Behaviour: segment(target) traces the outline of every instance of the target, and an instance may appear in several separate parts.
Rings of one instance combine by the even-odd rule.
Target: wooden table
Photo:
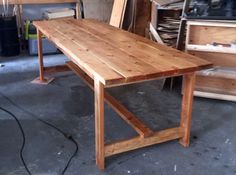
[[[196,57],[156,43],[142,37],[136,35],[94,20],[80,20],[68,19],[66,20],[40,21],[33,22],[37,29],[38,37],[39,60],[40,66],[40,76],[39,81],[43,82],[47,81],[44,76],[45,70],[54,70],[51,68],[46,68],[43,66],[42,43],[41,38],[43,34],[53,42],[70,60],[67,65],[89,85],[95,91],[95,109],[96,163],[100,169],[104,169],[105,162],[105,158],[116,154],[171,140],[175,139],[179,139],[181,144],[186,147],[189,146],[190,128],[193,97],[193,91],[195,80],[195,73],[196,71],[211,67],[211,63]],[[184,77],[181,121],[178,127],[168,129],[156,132],[149,128],[123,106],[114,98],[105,91],[105,88],[152,80],[167,77],[180,76]],[[104,100],[139,134],[138,136],[127,140],[117,141],[114,143],[105,144],[104,139]],[[65,70],[62,66],[59,70]]]

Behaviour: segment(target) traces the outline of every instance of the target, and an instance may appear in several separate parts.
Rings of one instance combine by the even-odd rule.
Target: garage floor
[[[39,121],[35,117],[48,121],[68,133],[73,135],[79,146],[79,151],[67,170],[66,175],[83,175],[102,174],[118,175],[133,174],[152,175],[156,174],[161,175],[232,175],[236,173],[236,103],[199,98],[195,98],[193,112],[193,117],[191,139],[191,147],[183,148],[177,140],[114,156],[106,160],[106,168],[104,172],[99,171],[95,164],[94,145],[94,122],[93,93],[82,81],[71,72],[58,74],[53,82],[46,86],[29,83],[38,75],[38,67],[37,57],[22,56],[17,58],[0,58],[0,63],[5,66],[0,68],[0,106],[9,110],[19,118],[26,134],[26,145],[24,151],[24,158],[33,175],[56,175],[60,174],[75,148],[74,144],[67,140],[57,131]],[[181,96],[178,92],[160,91],[160,81],[151,82],[110,89],[109,91],[153,129],[158,130],[178,125],[181,101]],[[0,175],[24,175],[26,172],[20,160],[19,153],[22,141],[22,137],[15,121],[4,112],[0,111]],[[107,105],[105,111],[105,117],[106,141],[128,138],[137,134],[115,114]],[[46,65],[61,63],[66,59],[63,55],[46,56]]]

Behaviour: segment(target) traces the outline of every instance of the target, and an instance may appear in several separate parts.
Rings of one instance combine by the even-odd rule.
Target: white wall
[[[76,6],[73,4],[49,4],[47,5],[23,5],[23,17],[24,21],[26,19],[32,20],[37,19],[41,19],[42,17],[43,12],[48,9],[63,8],[73,8]],[[9,11],[11,15],[13,11],[13,6],[12,4],[9,8]],[[1,6],[0,6],[0,13],[1,15],[3,11],[3,7]]]
[[[86,18],[92,18],[101,20],[105,21],[109,21],[110,16],[113,4],[113,0],[82,0],[84,1],[85,15]],[[63,8],[75,8],[75,4],[71,3],[73,4],[57,4],[37,5],[23,5],[23,19],[35,20],[36,19],[41,19],[44,11],[48,9]],[[1,5],[0,8],[0,14],[2,14],[3,9]],[[12,5],[9,9],[10,10],[12,14]]]
[[[75,4],[49,4],[47,5],[24,5],[23,8],[23,17],[24,21],[26,19],[33,20],[38,19],[42,19],[42,16],[45,11],[49,9],[67,8],[75,8]]]

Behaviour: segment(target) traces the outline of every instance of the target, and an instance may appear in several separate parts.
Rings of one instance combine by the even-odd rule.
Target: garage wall
[[[24,21],[26,19],[33,20],[38,19],[42,19],[43,14],[46,10],[50,9],[65,8],[73,8],[76,6],[73,4],[51,4],[47,5],[24,5],[23,8],[24,9],[23,12],[23,17]]]
[[[84,1],[85,15],[86,18],[92,18],[104,21],[109,21],[112,9],[113,4],[113,0],[82,0]],[[44,11],[48,9],[67,8],[75,8],[75,4],[71,3],[73,4],[58,4],[38,5],[23,5],[24,12],[23,15],[23,19],[31,19],[29,20],[41,19]],[[2,6],[0,6],[0,14],[1,14],[3,10]]]
[[[112,10],[113,4],[113,0],[83,0],[84,4],[85,12],[85,18],[91,18],[100,20],[108,22],[110,18]]]

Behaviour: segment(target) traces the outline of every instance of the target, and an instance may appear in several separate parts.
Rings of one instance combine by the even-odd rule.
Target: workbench
[[[78,75],[94,90],[95,96],[95,123],[96,157],[96,163],[100,169],[104,169],[105,165],[105,158],[116,154],[160,143],[176,139],[179,139],[180,143],[185,147],[189,146],[190,138],[191,115],[192,111],[193,93],[195,78],[195,72],[204,69],[211,67],[211,63],[202,59],[156,43],[137,35],[122,30],[101,22],[93,20],[87,20],[63,19],[65,20],[41,21],[35,21],[33,24],[37,27],[40,73],[39,82],[44,83],[48,82],[44,74],[53,69],[44,67],[42,51],[42,34],[50,40],[71,60],[66,64],[70,68]],[[174,128],[171,128],[156,132],[151,129],[122,105],[106,91],[107,88],[112,87],[164,78],[165,77],[184,76],[183,90],[182,111],[180,125]],[[105,143],[104,138],[104,99],[138,134],[138,136],[130,139],[109,143]]]

